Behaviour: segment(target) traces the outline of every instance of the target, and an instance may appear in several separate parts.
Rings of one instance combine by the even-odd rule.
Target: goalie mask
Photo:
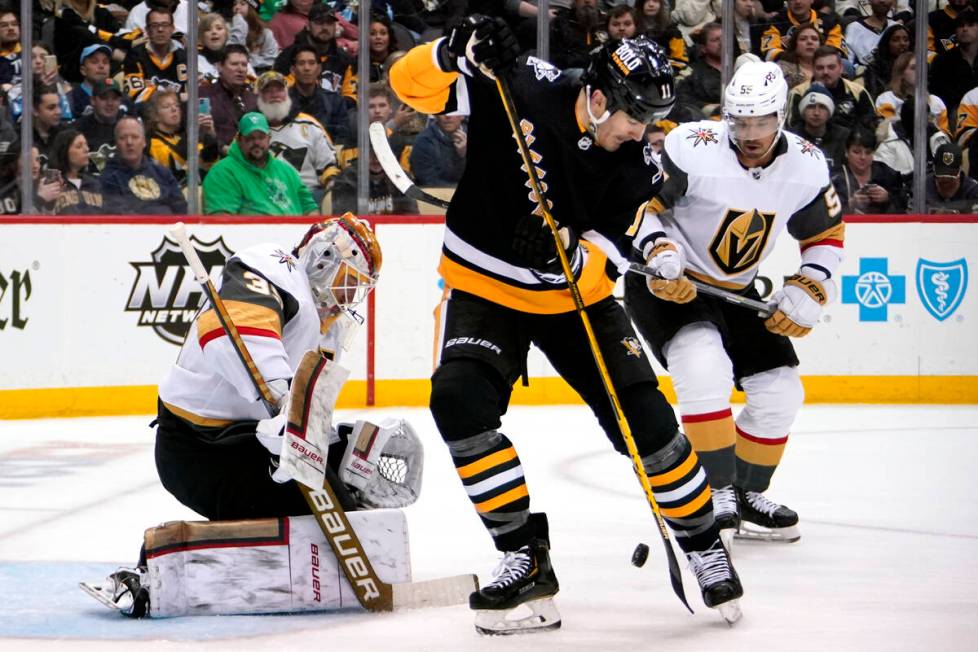
[[[382,262],[382,255],[380,246],[369,225],[348,212],[341,217],[324,220],[312,226],[294,251],[300,266],[306,273],[322,320],[343,310],[352,308],[361,303],[375,286]]]
[[[642,36],[634,39],[612,40],[591,51],[591,60],[583,79],[584,87],[588,100],[585,104],[591,123],[592,130],[604,122],[617,110],[621,110],[634,119],[646,124],[665,117],[672,108],[675,100],[673,72],[667,58],[658,44]],[[607,99],[606,112],[600,118],[591,114],[590,98],[593,90],[601,90]]]

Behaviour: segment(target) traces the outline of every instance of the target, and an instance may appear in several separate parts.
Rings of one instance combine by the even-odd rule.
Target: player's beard
[[[283,101],[274,103],[268,103],[259,97],[257,101],[257,105],[259,109],[271,123],[281,123],[287,118],[291,111],[292,105],[291,97],[287,96]]]

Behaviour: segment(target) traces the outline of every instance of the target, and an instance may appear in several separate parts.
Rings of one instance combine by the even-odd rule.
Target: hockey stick
[[[686,278],[699,292],[717,297],[726,302],[754,310],[762,317],[766,318],[772,315],[776,307],[771,304],[760,301],[704,283],[692,278]],[[629,263],[628,270],[645,276],[658,279],[662,278],[650,268],[639,263]]]
[[[391,584],[382,581],[375,572],[330,483],[325,478],[317,487],[309,487],[301,482],[296,483],[336,557],[339,565],[362,606],[369,611],[390,611],[397,607],[448,606],[464,602],[470,592],[478,588],[476,575],[463,575],[422,582]],[[277,414],[276,402],[247,348],[190,240],[183,222],[178,222],[170,228],[169,235],[180,247],[195,277],[210,301],[221,324],[270,416]]]
[[[395,186],[405,195],[413,199],[447,209],[449,202],[428,193],[417,186],[408,176],[399,163],[390,145],[384,125],[379,122],[374,122],[369,127],[369,136],[372,147],[378,160],[386,175]]]
[[[644,491],[655,518],[667,555],[671,584],[677,596],[689,611],[693,612],[686,598],[680,569],[670,536],[649,482],[627,420],[623,412],[615,389],[596,338],[554,218],[550,212],[548,203],[525,137],[517,119],[516,109],[507,80],[501,74],[496,76],[496,85],[511,127],[513,135],[518,144],[521,156],[539,206],[552,235],[563,272],[573,299],[576,311],[579,315],[587,337],[590,349],[633,465],[633,469]]]

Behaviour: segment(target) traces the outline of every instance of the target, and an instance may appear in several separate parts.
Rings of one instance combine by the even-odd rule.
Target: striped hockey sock
[[[737,435],[731,409],[728,405],[723,409],[709,412],[693,414],[684,411],[681,418],[685,433],[694,447],[706,470],[710,484],[714,487],[722,487],[733,484],[736,476],[735,455],[735,447],[737,440]]]
[[[643,459],[643,464],[661,513],[675,534],[677,542],[684,551],[703,550],[711,545],[716,537],[710,487],[706,475],[691,444],[682,433],[678,432],[668,445]]]
[[[767,489],[783,454],[788,438],[787,434],[783,435],[763,435],[746,432],[739,424],[736,429],[736,469],[737,485],[746,490],[762,492]]]
[[[514,447],[506,437],[493,429],[462,440],[449,442],[449,448],[458,474],[469,497],[499,550],[504,551],[516,550],[529,542],[532,532],[528,524],[529,514],[529,496],[521,463]]]

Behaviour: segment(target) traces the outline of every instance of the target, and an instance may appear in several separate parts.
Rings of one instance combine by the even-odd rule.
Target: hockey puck
[[[649,546],[643,543],[639,543],[633,552],[631,560],[632,566],[641,567],[646,563],[650,551]]]

